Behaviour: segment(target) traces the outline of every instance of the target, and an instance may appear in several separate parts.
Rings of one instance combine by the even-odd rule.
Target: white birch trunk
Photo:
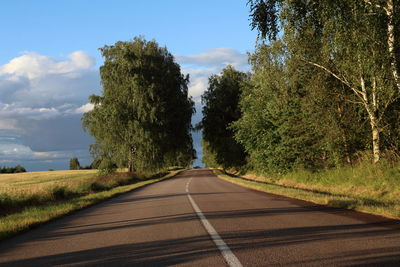
[[[388,44],[388,48],[391,66],[392,71],[395,82],[398,90],[400,91],[400,75],[398,69],[398,64],[395,51],[395,28],[394,15],[395,17],[394,10],[394,1],[392,0],[387,0],[387,4],[385,10],[387,14],[388,20],[387,30],[388,40],[387,39]]]
[[[381,156],[380,145],[380,135],[379,128],[377,124],[377,121],[376,116],[371,116],[370,114],[370,122],[372,134],[373,155],[374,163],[376,163],[380,160]]]
[[[367,89],[366,91],[365,81],[362,75],[361,76],[360,81],[362,93],[362,96],[364,100],[364,105],[368,114],[370,122],[371,127],[372,139],[372,143],[373,157],[374,163],[376,163],[380,160],[381,156],[380,144],[380,140],[379,121],[377,115],[376,87],[376,83],[374,81],[371,95],[372,93],[372,103],[368,96]]]

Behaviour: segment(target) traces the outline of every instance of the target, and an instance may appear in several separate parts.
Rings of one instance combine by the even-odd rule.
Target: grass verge
[[[329,206],[349,209],[382,216],[394,219],[400,219],[400,205],[399,190],[396,188],[387,189],[379,188],[370,188],[367,186],[356,185],[349,182],[345,184],[327,185],[315,181],[321,181],[312,175],[320,177],[321,173],[303,173],[303,178],[299,178],[300,172],[277,178],[270,178],[253,175],[237,176],[234,174],[225,172],[214,168],[214,172],[218,177],[230,182],[236,184],[259,191],[266,192],[298,199]],[[309,179],[304,179],[305,174]]]
[[[113,188],[108,188],[108,190],[99,192],[93,192],[86,195],[80,196],[66,200],[45,204],[47,205],[31,206],[27,207],[20,212],[7,215],[0,218],[0,240],[5,239],[44,223],[68,214],[72,212],[100,202],[110,198],[159,181],[175,176],[183,170],[174,170],[161,177],[159,176],[137,182],[133,184],[120,185]]]

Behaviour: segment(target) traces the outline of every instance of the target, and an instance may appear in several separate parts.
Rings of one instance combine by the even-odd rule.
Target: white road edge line
[[[192,179],[191,177],[188,182],[186,184],[186,190],[187,196],[192,206],[203,225],[206,230],[220,251],[222,255],[223,256],[230,267],[240,267],[244,266],[241,263],[233,253],[217,232],[211,224],[206,218],[191,196],[189,190],[189,185]]]

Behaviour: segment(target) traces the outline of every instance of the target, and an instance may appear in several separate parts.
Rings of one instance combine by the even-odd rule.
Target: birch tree
[[[395,35],[396,31],[395,26],[398,22],[395,12],[397,0],[388,0],[385,7],[374,2],[366,1],[288,1],[249,0],[252,19],[252,27],[258,29],[262,38],[267,37],[271,40],[275,39],[280,25],[283,32],[283,39],[287,42],[289,52],[300,61],[313,66],[318,70],[329,74],[342,84],[346,90],[352,92],[352,97],[345,100],[362,106],[369,120],[371,135],[371,139],[374,162],[378,162],[381,157],[381,141],[380,135],[383,130],[382,119],[388,106],[398,98],[398,77],[396,56],[398,52],[396,46],[398,40]],[[371,13],[372,8],[382,8],[387,14]]]
[[[89,100],[94,106],[93,110],[85,113],[82,119],[84,128],[95,138],[97,154],[107,158],[111,158],[122,167],[129,167],[130,171],[149,171],[158,170],[170,164],[190,165],[195,154],[192,146],[191,127],[191,117],[194,111],[194,103],[188,96],[188,86],[189,78],[182,75],[179,66],[166,48],[162,48],[154,41],[147,41],[142,38],[135,38],[131,42],[119,42],[111,46],[104,46],[100,50],[105,60],[100,69],[101,82],[103,87],[102,96],[92,95]]]

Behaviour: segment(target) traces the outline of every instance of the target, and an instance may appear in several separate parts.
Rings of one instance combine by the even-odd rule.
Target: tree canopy
[[[260,33],[255,53],[251,55],[250,61],[253,69],[250,85],[244,88],[240,102],[242,116],[234,125],[236,140],[244,146],[249,155],[252,165],[265,171],[284,172],[296,167],[307,168],[317,168],[334,166],[346,163],[352,164],[353,159],[365,151],[371,150],[374,162],[378,162],[386,150],[399,154],[399,100],[400,92],[398,72],[399,43],[400,17],[398,0],[383,0],[369,1],[349,0],[331,1],[249,0],[251,27]]]
[[[82,119],[84,128],[95,138],[96,142],[91,148],[92,153],[98,158],[110,159],[122,167],[127,167],[131,170],[146,171],[158,170],[169,165],[178,165],[185,166],[190,165],[195,155],[192,145],[191,128],[191,117],[194,112],[194,103],[188,96],[188,87],[189,77],[182,74],[179,66],[166,48],[161,47],[154,41],[147,41],[140,37],[136,37],[132,41],[124,42],[118,42],[111,46],[104,46],[100,50],[105,60],[100,69],[101,82],[103,87],[102,96],[92,95],[89,100],[94,106],[93,110],[85,113]]]
[[[238,104],[242,87],[248,79],[248,75],[239,71],[235,70],[231,65],[222,70],[221,75],[214,75],[209,78],[209,86],[202,96],[203,110],[203,118],[201,122],[201,127],[203,131],[203,161],[208,166],[220,166],[224,168],[239,168],[245,164],[246,160],[246,155],[242,145],[235,140],[233,130],[229,128],[231,123],[237,120],[241,117],[241,112]]]

